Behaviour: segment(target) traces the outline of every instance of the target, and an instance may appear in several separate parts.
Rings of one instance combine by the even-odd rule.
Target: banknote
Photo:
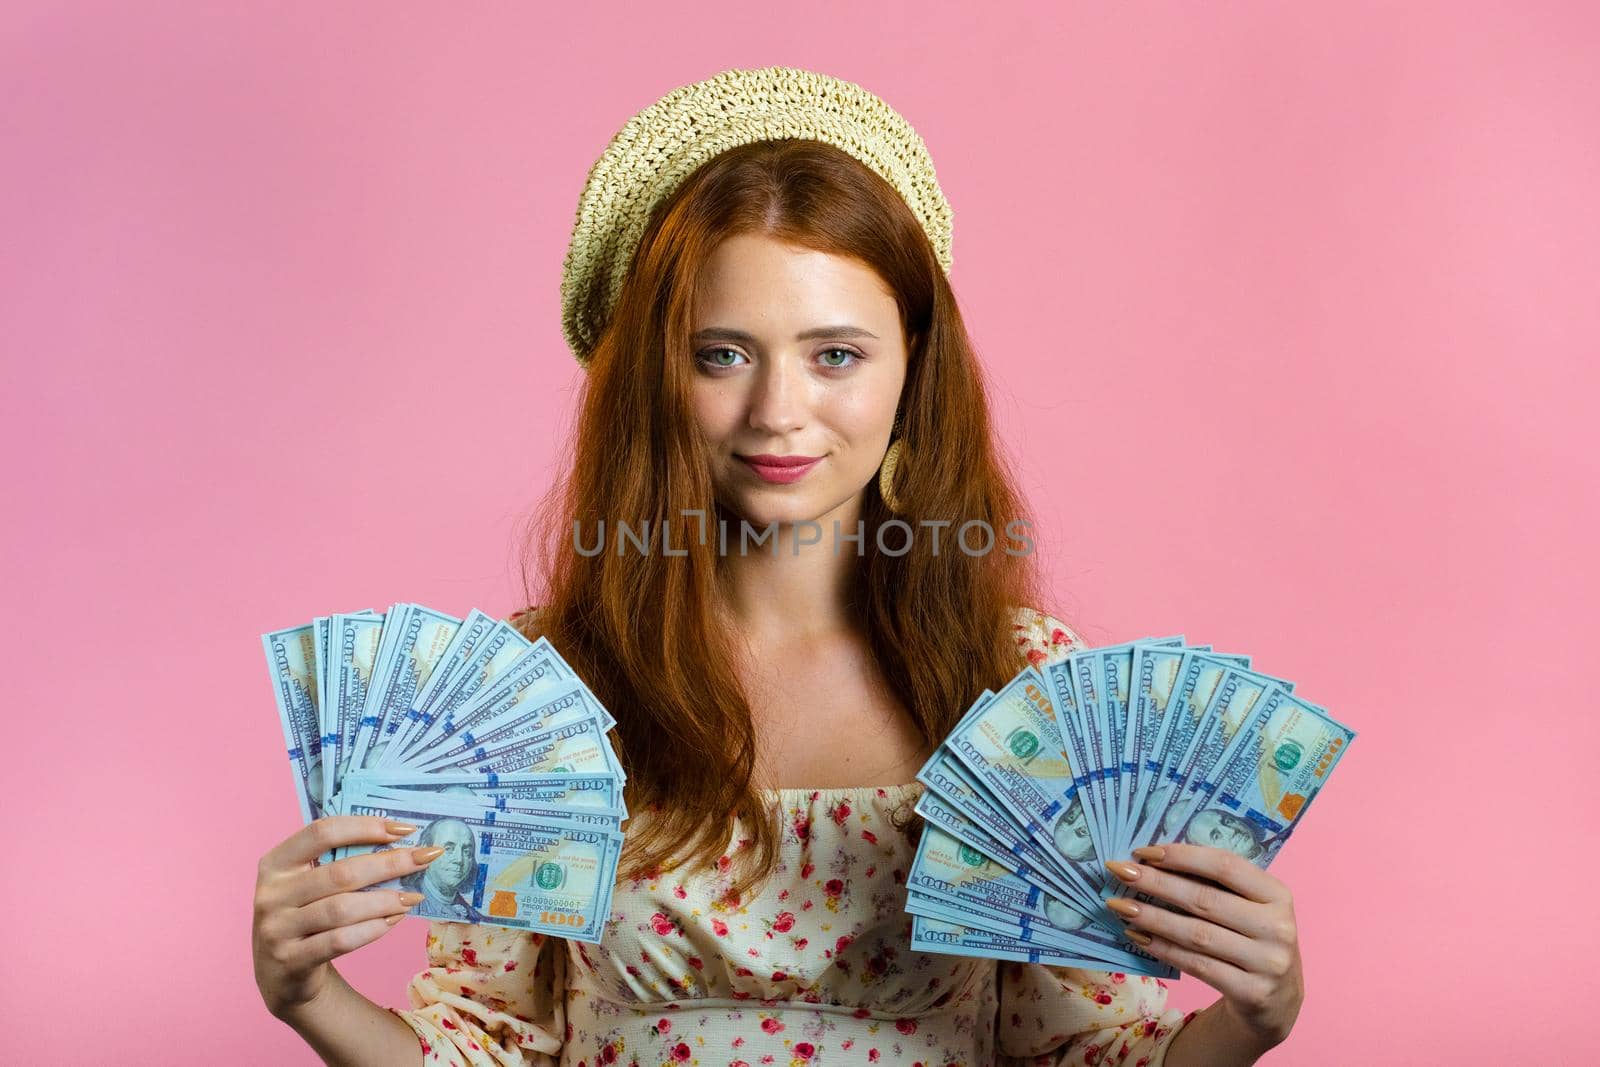
[[[416,604],[404,603],[395,606],[389,614],[392,621],[384,626],[375,670],[358,726],[352,763],[358,768],[375,767],[383,762],[400,720],[413,704],[459,631],[463,620]]]
[[[1188,751],[1168,775],[1177,787],[1166,794],[1167,802],[1164,810],[1150,813],[1158,834],[1171,834],[1181,826],[1197,802],[1199,786],[1220,763],[1223,754],[1249,719],[1251,710],[1266,692],[1281,690],[1279,683],[1271,676],[1239,667],[1228,667],[1222,672],[1209,701],[1204,720],[1190,743]]]
[[[478,807],[487,807],[537,818],[548,822],[604,829],[621,833],[626,810],[603,802],[603,793],[549,784],[559,779],[579,779],[592,782],[604,782],[608,791],[618,783],[610,775],[515,775],[506,777],[534,780],[539,784],[488,786],[472,779],[484,776],[462,775],[454,782],[430,782],[420,785],[410,783],[393,785],[363,777],[358,771],[345,785],[346,799],[357,797],[380,797],[391,800],[412,800],[419,792],[451,802],[466,802]]]
[[[1356,733],[1327,716],[1321,709],[1276,686],[1254,709],[1249,722],[1216,769],[1195,787],[1196,802],[1174,840],[1227,848],[1262,867],[1270,863],[1299,822],[1354,738]]]
[[[1049,662],[1023,668],[1004,686],[972,703],[916,776],[925,787],[914,808],[925,824],[906,881],[906,912],[912,916],[914,949],[1161,976],[1177,973],[1123,937],[1124,925],[1105,906],[1106,897],[1134,894],[1105,868],[1105,861],[1130,859],[1134,847],[1161,842],[1187,842],[1232,850],[1264,868],[1291,835],[1356,735],[1322,708],[1295,694],[1293,682],[1253,669],[1251,658],[1186,643],[1182,636],[1147,637],[1108,648],[1075,650]]]
[[[407,765],[422,768],[455,764],[474,754],[483,759],[483,753],[500,749],[517,738],[544,732],[562,723],[586,716],[595,719],[603,731],[615,724],[586,686],[575,679],[565,681],[550,674],[546,684],[521,690],[527,696],[493,715],[464,714],[458,723],[441,724],[440,733],[431,741],[419,742],[406,756]]]
[[[327,703],[322,707],[325,755],[323,763],[324,796],[332,796],[340,779],[349,769],[360,719],[367,697],[385,615],[335,614],[328,619],[328,678],[325,688]]]
[[[981,709],[958,725],[948,739],[950,751],[995,797],[1023,831],[1044,847],[1077,885],[1092,890],[1101,881],[1084,809],[1084,797],[1079,791],[1070,760],[1065,751],[1042,676],[1030,667],[1020,672]]]
[[[922,780],[927,786],[913,809],[929,823],[1042,887],[1053,891],[1058,896],[1078,903],[1092,913],[1095,909],[1094,901],[1081,886],[1059,871],[1054,862],[1031,838],[1018,831],[992,808],[984,808],[969,785],[941,768],[934,768]],[[1108,929],[1116,930],[1116,924],[1108,915],[1098,919]]]
[[[528,709],[521,705],[547,695],[553,690],[578,681],[576,673],[545,638],[540,638],[530,649],[489,685],[482,688],[463,704],[439,715],[437,729],[431,729],[414,745],[406,747],[406,762],[418,766],[442,750],[441,745],[452,746],[465,734],[484,736],[492,729],[526,715]],[[615,725],[603,708],[598,708],[605,729]]]
[[[1121,934],[1121,924],[1094,930],[1098,917],[1072,905],[1069,901],[1031,883],[979,851],[929,825],[920,838],[907,883],[908,889],[943,902],[962,904],[1027,931],[1037,931],[1041,939],[1118,966],[1149,966],[1156,962]]]
[[[532,651],[532,643],[507,622],[498,621],[475,645],[468,656],[460,663],[451,665],[451,670],[429,691],[425,725],[414,731],[402,752],[389,758],[410,763],[414,751],[431,747],[455,722],[454,713],[464,708],[481,692],[485,692],[521,658]]]
[[[1234,659],[1191,650],[1186,651],[1176,672],[1173,693],[1153,745],[1152,761],[1158,764],[1141,792],[1130,841],[1141,841],[1168,837],[1176,827],[1165,825],[1164,817],[1185,786],[1187,766],[1185,759],[1206,723],[1211,704],[1223,675],[1229,668],[1243,666]]]
[[[1081,956],[1049,946],[949,921],[920,915],[913,912],[911,947],[916,950],[1100,971],[1108,970],[1107,962],[1091,956]],[[1166,978],[1175,977],[1178,972],[1169,965],[1152,960],[1148,967],[1130,965],[1113,967],[1120,972],[1146,974]]]
[[[499,807],[509,803],[559,809],[574,807],[623,816],[627,814],[620,781],[610,774],[558,773],[549,774],[525,773],[498,774],[466,771],[423,773],[405,770],[354,771],[349,783],[365,788],[399,791],[418,791],[491,800]]]
[[[1106,748],[1101,758],[1109,788],[1106,792],[1107,814],[1111,842],[1120,843],[1124,829],[1121,820],[1123,796],[1128,787],[1127,777],[1131,769],[1124,759],[1125,739],[1128,729],[1128,712],[1131,692],[1133,659],[1139,644],[1149,647],[1182,646],[1182,636],[1164,638],[1146,638],[1137,644],[1129,643],[1087,653],[1092,656],[1098,654],[1100,689],[1096,712],[1105,721],[1101,735]]]
[[[1128,851],[1141,812],[1145,790],[1151,777],[1160,771],[1160,763],[1154,759],[1155,743],[1171,706],[1179,670],[1188,647],[1159,646],[1136,644],[1131,657],[1126,729],[1122,749],[1123,787],[1120,792],[1118,823],[1119,829],[1114,851]],[[1190,646],[1199,651],[1211,651],[1210,646]]]
[[[425,898],[411,913],[424,918],[525,929],[598,944],[607,918],[623,836],[619,833],[555,825],[524,815],[416,794],[415,801],[353,796],[344,806],[344,814],[394,819],[419,827],[417,831],[385,848],[442,847],[445,852],[417,874],[369,886],[421,893]],[[349,856],[375,850],[381,846],[361,846],[350,849]]]
[[[318,680],[315,626],[309,624],[266,633],[262,638],[293,778],[294,789],[303,821],[308,823],[321,815],[324,795],[321,759],[320,684]]]
[[[623,799],[625,776],[607,735],[616,720],[546,637],[532,642],[512,625],[475,608],[463,617],[403,601],[382,612],[372,609],[315,616],[309,623],[264,633],[262,641],[302,822],[330,815],[383,814],[421,826],[426,841],[448,848],[418,884],[426,899],[413,915],[539,930],[582,939],[596,937],[610,902],[627,812]],[[325,853],[316,862],[329,864],[372,849],[352,845]]]
[[[1182,819],[1168,839],[1230,850],[1263,869],[1272,862],[1347,749],[1356,734],[1327,715],[1325,710],[1293,695],[1275,680],[1252,706],[1216,765],[1188,786],[1192,801],[1185,806]],[[1123,887],[1121,894],[1159,906],[1171,905]]]
[[[463,620],[427,681],[421,688],[392,730],[386,727],[386,738],[389,742],[378,765],[385,766],[399,762],[399,755],[406,751],[415,735],[431,726],[435,717],[431,710],[436,695],[441,695],[448,690],[451,679],[466,668],[481,643],[496,627],[498,620],[481,610],[472,609]]]

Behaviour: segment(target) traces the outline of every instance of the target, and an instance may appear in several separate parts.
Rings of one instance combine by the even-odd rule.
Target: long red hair
[[[756,735],[731,640],[714,609],[720,563],[716,521],[727,520],[731,545],[741,520],[719,507],[691,408],[693,303],[701,266],[724,238],[746,232],[860,260],[877,272],[897,298],[910,357],[900,407],[905,453],[893,487],[916,538],[902,556],[878,551],[877,525],[893,518],[873,481],[865,490],[863,550],[852,602],[887,678],[929,746],[943,738],[982,690],[1003,684],[1023,665],[1010,625],[1019,606],[1040,606],[1037,572],[1026,544],[1024,503],[997,451],[983,376],[951,290],[922,227],[892,185],[837,147],[813,140],[785,139],[736,146],[700,166],[652,215],[587,369],[567,473],[549,491],[531,519],[522,573],[532,610],[515,617],[528,637],[547,636],[618,720],[612,741],[627,772],[627,806],[651,817],[629,821],[621,874],[632,878],[685,862],[715,862],[729,846],[732,814],[751,814],[749,847],[735,850],[730,893],[741,894],[771,874],[782,832],[752,778],[757,765]],[[961,551],[954,535],[972,519],[986,522],[996,538],[989,552]],[[618,520],[656,536],[650,551],[616,550]],[[921,520],[946,520],[936,554]],[[605,552],[580,554],[577,537],[591,550],[603,521]],[[893,552],[904,546],[903,530],[884,537]],[[659,550],[664,525],[674,555]]]

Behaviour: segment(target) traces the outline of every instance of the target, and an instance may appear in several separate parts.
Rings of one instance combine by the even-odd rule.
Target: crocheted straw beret
[[[737,146],[766,139],[805,138],[826,142],[846,151],[895,187],[920,221],[947,276],[951,266],[952,218],[925,143],[904,118],[877,96],[858,85],[805,69],[775,66],[757,69],[732,69],[672,91],[628,120],[590,170],[579,203],[561,282],[563,333],[580,364],[585,366],[613,310],[623,280],[654,206],[672,194],[684,179],[713,156]]]

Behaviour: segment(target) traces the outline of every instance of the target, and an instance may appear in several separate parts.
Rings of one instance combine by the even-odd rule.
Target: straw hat
[[[951,266],[952,211],[939,185],[926,145],[906,120],[880,98],[856,84],[808,70],[776,66],[757,69],[732,69],[670,92],[628,120],[590,170],[580,198],[561,282],[562,324],[566,342],[584,367],[613,310],[624,277],[654,206],[672,194],[686,177],[715,155],[737,146],[767,139],[804,138],[827,142],[847,152],[896,187],[922,225],[947,276]]]

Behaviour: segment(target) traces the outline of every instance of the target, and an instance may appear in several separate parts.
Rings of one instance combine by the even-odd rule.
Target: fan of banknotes
[[[311,623],[262,635],[302,817],[306,822],[330,814],[375,815],[413,825],[419,830],[387,847],[439,846],[444,852],[421,872],[372,887],[411,890],[425,897],[411,913],[422,917],[527,929],[598,943],[608,913],[627,813],[621,793],[625,776],[606,735],[616,721],[546,639],[531,642],[511,625],[474,609],[464,620],[412,603],[398,603],[382,614],[369,610],[315,618]],[[354,846],[323,854],[322,863],[373,850],[374,846]]]
[[[917,775],[925,787],[915,809],[926,821],[907,881],[914,947],[928,951],[1169,977],[1178,973],[1122,936],[1123,925],[1103,904],[1112,895],[1131,895],[1143,903],[1169,906],[1126,887],[1106,870],[1103,860],[1128,860],[1133,848],[1158,842],[1189,842],[1232,850],[1263,869],[1271,863],[1356,735],[1320,708],[1293,694],[1294,683],[1251,670],[1249,657],[1184,644],[1180,635],[1079,651],[1057,662],[1023,669],[999,691],[982,694]]]

